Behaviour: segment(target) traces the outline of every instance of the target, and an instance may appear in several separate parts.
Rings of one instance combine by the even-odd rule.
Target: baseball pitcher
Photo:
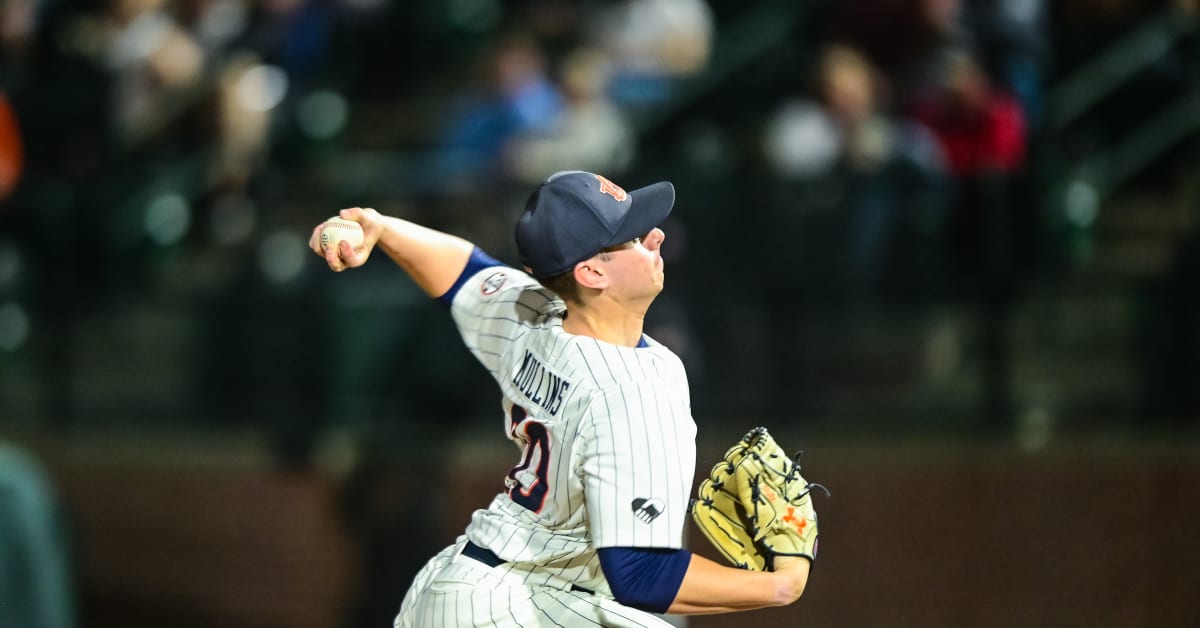
[[[396,618],[395,627],[464,626],[668,626],[659,615],[717,613],[791,604],[802,595],[816,551],[816,520],[802,479],[790,460],[773,465],[751,434],[718,466],[731,472],[708,481],[697,499],[689,499],[697,452],[687,377],[678,356],[642,332],[644,315],[664,285],[662,224],[675,204],[675,188],[666,181],[628,192],[601,175],[571,170],[553,175],[532,193],[515,231],[523,270],[505,266],[463,239],[362,208],[343,209],[338,218],[362,225],[362,243],[322,239],[323,224],[315,227],[309,244],[335,272],[362,265],[377,247],[404,269],[423,290],[447,305],[467,347],[494,378],[501,392],[505,435],[520,449],[500,491],[486,508],[477,510],[459,539],[430,560],[416,576]],[[737,567],[724,566],[683,549],[683,528],[690,517]],[[773,481],[762,470],[782,466],[782,480]],[[779,516],[757,523],[769,505]]]

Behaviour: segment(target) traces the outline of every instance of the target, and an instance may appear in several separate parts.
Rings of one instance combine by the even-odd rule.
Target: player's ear
[[[593,258],[579,263],[575,266],[574,275],[577,284],[582,287],[601,290],[608,286],[608,277],[598,266],[595,262],[595,258]]]

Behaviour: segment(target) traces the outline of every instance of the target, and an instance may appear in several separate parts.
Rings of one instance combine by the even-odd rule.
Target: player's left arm
[[[439,297],[451,289],[462,274],[475,247],[472,243],[462,238],[398,218],[382,215],[372,208],[355,208],[340,210],[340,217],[357,222],[363,227],[363,248],[358,253],[344,240],[337,248],[321,249],[320,236],[323,224],[314,228],[309,244],[313,251],[323,256],[331,269],[338,272],[363,265],[376,246],[408,273],[417,285],[430,296]]]
[[[679,589],[667,612],[673,614],[691,615],[723,613],[789,605],[795,602],[802,596],[807,584],[811,562],[806,558],[775,556],[775,570],[769,572],[744,570],[724,565],[692,553],[690,562]]]
[[[712,614],[786,605],[798,600],[807,582],[808,560],[792,565],[783,557],[775,572],[753,572],[725,566],[678,547],[682,533],[666,532],[683,523],[670,520],[677,509],[687,510],[685,505],[667,503],[660,516],[647,521],[634,521],[631,512],[621,513],[629,520],[623,526],[619,514],[605,509],[612,503],[627,503],[635,495],[669,495],[681,487],[650,482],[651,477],[661,479],[672,475],[666,471],[654,474],[638,470],[665,461],[648,459],[629,447],[618,444],[630,442],[629,434],[621,430],[641,423],[630,416],[630,400],[639,397],[623,389],[612,389],[597,397],[588,408],[586,438],[588,445],[582,452],[581,472],[584,479],[594,542],[598,545],[600,566],[616,600],[628,606],[658,613],[687,614]],[[692,459],[685,455],[679,462],[681,468],[692,466]]]
[[[625,605],[657,613],[689,614],[711,614],[750,610],[793,603],[801,596],[807,583],[810,561],[804,558],[776,557],[777,564],[774,572],[748,571],[725,566],[682,549],[623,548],[600,548],[598,552],[602,569],[616,600]]]

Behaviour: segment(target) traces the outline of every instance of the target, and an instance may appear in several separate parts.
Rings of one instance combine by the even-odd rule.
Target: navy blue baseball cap
[[[533,192],[517,222],[515,236],[521,261],[537,279],[545,279],[572,270],[577,263],[590,258],[604,249],[645,235],[665,221],[674,206],[675,190],[670,182],[660,182],[627,192],[601,175],[580,171],[564,171],[552,175]]]

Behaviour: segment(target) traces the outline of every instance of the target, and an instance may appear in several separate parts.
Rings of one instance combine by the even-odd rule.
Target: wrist
[[[798,600],[803,590],[799,584],[799,580],[792,572],[776,572],[775,577],[775,591],[773,602],[775,606],[784,606],[789,605]]]
[[[793,603],[799,599],[803,593],[806,586],[811,563],[808,559],[800,557],[775,557],[775,593],[774,600],[776,605],[785,606]]]
[[[808,582],[808,569],[798,566],[794,568],[775,570],[775,596],[774,601],[776,606],[785,606],[797,601],[804,593],[804,587]]]

